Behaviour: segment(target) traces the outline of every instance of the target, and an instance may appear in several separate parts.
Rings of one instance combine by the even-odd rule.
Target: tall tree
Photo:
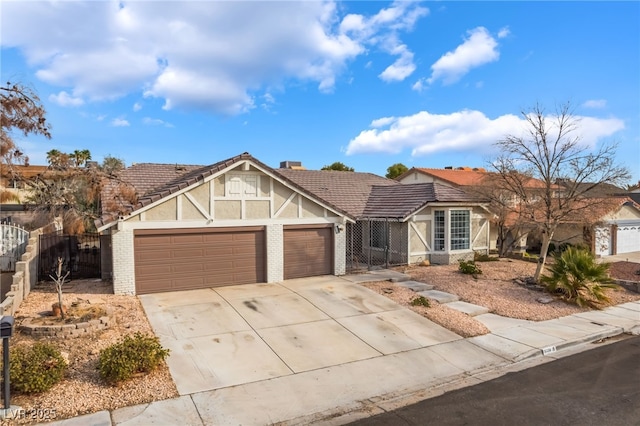
[[[11,179],[19,178],[18,173],[13,165],[28,162],[28,158],[16,145],[12,135],[17,131],[25,136],[31,134],[39,134],[51,139],[50,126],[45,117],[46,112],[37,95],[33,90],[21,84],[7,82],[5,86],[0,86],[0,167],[4,176]],[[0,190],[0,201],[6,201],[15,197],[10,191]]]
[[[135,200],[135,191],[128,189],[127,184],[118,179],[118,171],[124,167],[122,160],[109,156],[105,157],[103,163],[97,167],[82,167],[91,156],[89,150],[77,150],[70,154],[55,149],[48,152],[49,167],[47,171],[24,182],[30,191],[28,198],[30,203],[36,205],[36,209],[48,219],[58,216],[63,218],[63,226],[66,233],[76,234],[95,230],[94,221],[100,217],[103,212],[102,199],[103,189],[108,186],[110,194],[115,195],[108,201],[110,209],[114,209],[119,204],[132,204]]]
[[[399,176],[408,171],[408,167],[401,163],[395,163],[387,168],[387,173],[385,176],[389,179],[394,179]]]
[[[610,199],[585,198],[586,194],[598,185],[605,184],[619,185],[627,181],[630,175],[626,169],[615,162],[616,143],[604,143],[599,148],[591,149],[583,144],[578,133],[579,119],[575,116],[569,102],[556,107],[555,114],[547,115],[544,108],[539,104],[534,105],[529,111],[520,111],[526,123],[526,129],[523,135],[509,135],[495,144],[502,154],[492,162],[492,166],[499,174],[505,187],[511,192],[517,201],[514,205],[538,228],[542,235],[540,259],[534,278],[538,281],[546,261],[549,245],[558,226],[563,222],[575,221],[577,217],[588,221],[599,204],[611,203]],[[537,179],[538,185],[526,184],[527,179],[513,179],[514,175]],[[562,188],[555,184],[562,178],[567,182]]]
[[[333,163],[325,166],[320,169],[323,170],[327,170],[342,171],[355,172],[354,168],[349,167],[344,164],[341,162],[335,162]]]

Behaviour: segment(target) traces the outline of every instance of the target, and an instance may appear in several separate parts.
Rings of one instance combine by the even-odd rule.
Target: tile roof
[[[138,203],[135,209],[141,208],[159,200],[171,194],[179,191],[200,181],[242,160],[250,160],[259,165],[268,169],[270,168],[258,161],[246,152],[228,159],[206,166],[194,166],[189,171],[166,182],[160,186],[156,186],[153,190],[148,192],[143,196],[138,199]]]
[[[141,196],[146,194],[153,190],[182,177],[188,173],[205,166],[200,165],[160,164],[159,164],[155,163],[136,163],[118,173],[118,178],[134,187],[138,195]]]
[[[404,186],[399,182],[369,173],[323,170],[302,170],[276,169],[275,173],[303,188],[309,193],[346,213],[353,218],[361,217],[369,200],[373,186],[386,186],[397,187]]]
[[[429,203],[436,202],[463,203],[477,203],[483,201],[478,198],[471,195],[457,188],[450,187],[437,183],[420,183],[416,184],[406,184],[398,186],[374,186],[362,215],[362,217],[373,218],[389,218],[404,219],[417,211]]]
[[[438,178],[456,185],[464,186],[471,185],[477,185],[487,176],[487,172],[482,169],[475,170],[468,168],[464,168],[463,170],[453,169],[418,168],[411,169],[412,170],[421,172]]]
[[[478,200],[458,189],[439,184],[405,184],[370,173],[318,170],[273,169],[246,153],[207,166],[182,166],[141,163],[131,167],[121,174],[121,178],[135,187],[139,197],[136,206],[130,206],[129,211],[134,211],[151,204],[200,181],[241,161],[248,160],[274,175],[312,198],[318,199],[338,212],[355,219],[362,217],[385,217],[404,218],[428,202],[477,202]],[[108,214],[96,223],[99,228],[117,218]]]
[[[413,168],[402,174],[399,179],[415,171],[432,176],[449,183],[459,186],[467,186],[480,185],[485,180],[490,177],[496,177],[500,176],[495,172],[489,172],[482,168],[478,168],[462,167],[464,168],[450,169],[422,168]],[[544,182],[538,179],[533,178],[529,178],[524,184],[524,188],[545,188]],[[561,188],[556,185],[552,185],[552,188]]]

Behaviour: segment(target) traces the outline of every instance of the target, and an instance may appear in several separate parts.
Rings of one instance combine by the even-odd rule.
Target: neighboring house
[[[617,198],[617,204],[602,215],[599,220],[600,224],[594,228],[593,250],[596,254],[602,256],[621,254],[640,251],[640,205],[629,198]]]
[[[47,171],[48,166],[30,165],[14,165],[10,167],[3,165],[0,169],[0,197],[2,204],[0,204],[0,220],[23,225],[29,225],[36,220],[37,215],[35,213],[32,205],[23,204],[28,200],[29,190],[25,186],[24,179],[31,179]]]
[[[5,192],[12,195],[2,199],[8,204],[20,204],[24,203],[29,194],[29,192],[24,183],[24,179],[31,179],[46,172],[48,170],[48,166],[31,165],[14,165],[10,167],[3,166],[0,175],[0,191]]]
[[[342,275],[360,265],[353,259],[386,256],[386,261],[403,264],[428,259],[435,263],[447,263],[463,258],[472,260],[475,250],[488,252],[488,214],[480,202],[460,190],[436,184],[406,185],[368,173],[299,170],[271,168],[245,153],[212,165],[189,170],[156,186],[152,183],[129,211],[112,216],[107,215],[97,223],[98,231],[111,235],[113,265],[112,276],[115,293],[138,294],[249,283],[272,282],[301,277],[331,274]],[[145,166],[151,181],[155,165]],[[402,237],[396,241],[389,238],[392,231]]]
[[[587,226],[579,219],[562,224],[558,229],[554,238],[557,242],[566,242],[574,244],[585,244],[591,247],[593,253],[599,256],[605,256],[640,251],[640,204],[630,194],[624,193],[623,189],[610,184],[593,184],[588,182],[577,184],[569,180],[557,180],[558,185],[566,189],[571,189],[584,194],[584,203],[594,205],[590,211],[582,213],[582,217],[588,217],[589,222],[596,225]]]

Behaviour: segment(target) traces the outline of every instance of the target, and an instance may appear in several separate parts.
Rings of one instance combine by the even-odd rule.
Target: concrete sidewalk
[[[463,304],[453,305],[469,311],[491,330],[490,334],[428,345],[392,353],[385,353],[336,365],[290,372],[276,377],[202,391],[189,392],[177,398],[92,414],[50,423],[48,425],[145,425],[152,424],[215,425],[242,424],[246,425],[283,424],[340,424],[413,403],[451,390],[476,384],[496,377],[592,347],[589,343],[626,333],[640,334],[640,301],[591,312],[582,313],[548,321],[532,322],[501,317]],[[354,282],[403,278],[379,272],[360,276],[344,277]]]

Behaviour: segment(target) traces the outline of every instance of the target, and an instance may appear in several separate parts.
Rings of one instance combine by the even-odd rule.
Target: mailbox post
[[[4,388],[4,406],[5,412],[10,409],[10,377],[9,370],[10,372],[9,347],[9,338],[11,338],[13,333],[14,317],[12,316],[2,316],[0,319],[0,337],[3,343],[3,366]]]

